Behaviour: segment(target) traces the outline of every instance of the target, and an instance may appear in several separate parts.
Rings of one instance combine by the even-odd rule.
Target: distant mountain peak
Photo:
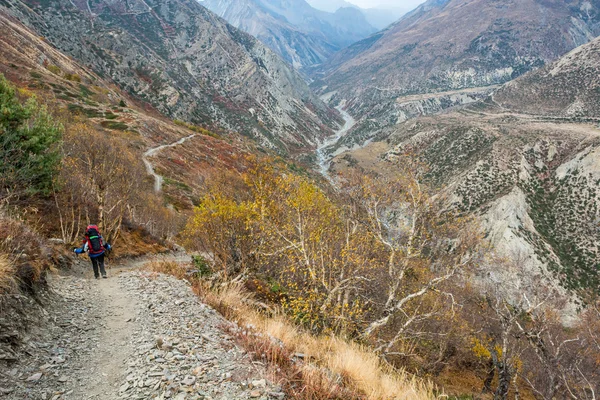
[[[198,0],[202,4],[238,28],[253,35],[281,56],[289,63],[298,68],[319,64],[323,62],[333,53],[372,34],[376,29],[369,24],[364,16],[358,9],[350,8],[342,8],[333,13],[317,10],[304,0]]]

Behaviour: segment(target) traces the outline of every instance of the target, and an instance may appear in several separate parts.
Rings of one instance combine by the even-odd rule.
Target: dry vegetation
[[[36,289],[45,285],[45,278],[48,271],[52,268],[53,262],[57,258],[57,253],[48,247],[41,236],[32,230],[21,220],[9,216],[0,209],[0,298],[4,295],[10,295],[16,290],[20,289],[34,294]]]
[[[598,389],[600,374],[595,334],[582,325],[565,328],[555,310],[560,309],[561,296],[557,291],[539,291],[535,297],[504,287],[472,285],[473,276],[481,273],[480,265],[492,262],[502,269],[512,268],[506,261],[487,256],[476,225],[423,183],[427,169],[406,159],[397,166],[404,172],[390,179],[372,174],[345,175],[337,195],[329,195],[308,179],[296,175],[272,160],[259,161],[242,175],[230,175],[214,180],[189,221],[184,233],[188,246],[205,255],[200,275],[230,289],[229,282],[241,282],[258,297],[266,311],[281,310],[286,319],[249,320],[259,332],[272,334],[293,350],[313,355],[325,368],[354,383],[347,387],[364,395],[385,396],[385,374],[380,378],[365,370],[356,374],[352,357],[342,357],[337,354],[370,354],[370,358],[359,358],[360,367],[388,365],[441,383],[458,370],[471,377],[469,387],[453,387],[455,395],[481,395],[493,399],[521,398],[549,399],[573,393],[583,397]],[[227,288],[209,301],[227,314],[241,295]],[[314,342],[300,334],[285,321],[290,321],[318,339]],[[342,337],[347,345],[341,350],[330,335]],[[244,323],[249,310],[231,314]],[[370,378],[378,382],[374,387],[364,387]],[[598,318],[592,311],[586,311],[585,318]],[[517,297],[508,297],[506,292],[517,293]]]
[[[234,282],[212,285],[207,281],[196,279],[192,267],[169,261],[155,261],[148,264],[147,268],[155,272],[171,274],[181,279],[187,278],[194,284],[194,288],[204,301],[218,310],[229,319],[237,322],[239,328],[232,332],[243,346],[259,361],[268,361],[276,381],[282,383],[290,397],[296,399],[371,399],[376,400],[399,399],[413,400],[434,399],[433,386],[402,371],[393,369],[383,362],[371,349],[333,335],[315,335],[297,326],[282,313],[274,311],[265,313],[265,304],[259,301],[239,282]]]
[[[16,283],[15,280],[16,274],[16,270],[14,264],[10,261],[6,255],[2,254],[0,257],[0,294],[7,293],[5,292],[13,291]]]
[[[44,104],[30,91],[16,88],[0,74],[0,182],[0,292],[2,301],[22,292],[27,292],[35,296],[38,288],[44,286],[47,273],[53,266],[70,266],[69,257],[63,254],[72,246],[80,243],[85,226],[90,223],[99,223],[106,239],[120,247],[120,240],[128,245],[121,254],[135,254],[164,250],[162,243],[180,229],[183,219],[166,207],[162,198],[153,193],[151,183],[146,177],[143,165],[134,148],[117,134],[100,128],[82,118],[54,108],[55,103]]]
[[[203,254],[190,266],[156,261],[147,268],[190,280],[202,298],[240,326],[234,334],[257,359],[269,361],[291,397],[301,399],[431,399],[438,396],[432,383],[448,382],[452,377],[468,376],[468,385],[452,382],[455,395],[479,396],[484,399],[541,399],[566,398],[595,399],[600,389],[600,314],[597,296],[588,295],[580,323],[566,328],[555,311],[560,301],[553,292],[510,299],[494,287],[474,288],[468,283],[482,259],[478,227],[423,183],[423,167],[402,159],[395,174],[345,174],[339,194],[329,193],[280,162],[245,158],[239,148],[201,128],[185,123],[176,124],[125,106],[113,89],[102,88],[100,80],[45,48],[55,58],[41,66],[4,46],[0,54],[28,68],[10,67],[11,80],[22,81],[27,75],[29,89],[45,94],[53,92],[53,100],[69,113],[52,113],[33,99],[31,90],[16,90],[0,77],[0,100],[4,108],[0,118],[0,199],[6,212],[0,215],[0,299],[19,289],[34,292],[58,257],[43,237],[60,237],[65,245],[77,243],[86,224],[98,221],[107,238],[136,255],[164,248],[147,238],[169,239],[183,228],[185,216],[165,205],[168,201],[177,211],[197,205],[182,235],[189,247]],[[142,166],[141,154],[146,147],[189,135],[191,131],[200,134],[184,148],[166,150],[154,165],[165,178],[165,197],[155,194]],[[438,151],[446,159],[455,156],[451,151]],[[37,47],[25,43],[38,60]]]

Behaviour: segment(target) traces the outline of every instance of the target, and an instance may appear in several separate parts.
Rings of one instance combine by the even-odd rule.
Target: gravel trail
[[[169,276],[137,270],[114,273],[108,280],[94,280],[72,276],[53,276],[51,283],[51,305],[39,310],[39,326],[23,339],[24,345],[17,360],[0,363],[0,398],[17,399],[73,400],[168,399],[185,400],[284,399],[284,393],[266,379],[266,371],[260,363],[253,362],[243,349],[239,348],[227,331],[233,325],[208,306],[200,302],[187,283]]]
[[[150,149],[146,151],[143,155],[142,160],[145,166],[146,170],[149,175],[152,175],[155,181],[154,188],[155,192],[157,193],[161,192],[162,188],[163,181],[163,177],[156,173],[154,167],[149,158],[166,148],[178,146],[195,137],[197,134],[193,134],[182,138],[175,142],[170,144],[162,145]]]

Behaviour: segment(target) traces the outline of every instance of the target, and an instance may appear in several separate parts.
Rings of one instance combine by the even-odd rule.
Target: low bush
[[[45,67],[49,70],[49,71],[56,75],[61,75],[62,71],[61,68],[55,65],[50,64]]]
[[[24,222],[0,213],[0,295],[12,293],[17,289],[33,293],[39,288],[45,286],[47,273],[51,267],[51,250],[44,244],[44,240],[35,232],[30,229]]]
[[[52,185],[52,178],[57,169],[60,162],[60,150],[59,146],[63,131],[63,127],[51,115],[44,106],[39,104],[34,97],[23,99],[19,97],[15,88],[0,74],[0,200],[9,199],[13,200],[23,196],[29,196],[37,194],[46,195],[50,193]]]
[[[65,79],[71,81],[80,83],[81,82],[81,78],[79,75],[75,74],[68,73],[66,74],[65,75]]]
[[[111,120],[105,120],[100,123],[102,127],[107,128],[105,129],[118,130],[125,131],[129,130],[129,126],[125,123]]]

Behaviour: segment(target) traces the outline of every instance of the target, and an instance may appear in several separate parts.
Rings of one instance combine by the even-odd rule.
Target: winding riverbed
[[[343,109],[344,103],[336,107],[336,108],[341,114],[345,122],[343,126],[332,136],[323,141],[318,147],[316,152],[319,171],[326,179],[331,180],[329,173],[330,166],[333,155],[328,152],[328,149],[336,144],[340,140],[353,128],[356,123],[355,119]]]

